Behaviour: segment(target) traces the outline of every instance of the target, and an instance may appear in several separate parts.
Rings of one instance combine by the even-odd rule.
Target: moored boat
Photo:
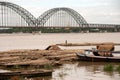
[[[82,53],[76,53],[77,56],[79,60],[84,61],[98,62],[120,62],[120,56],[116,57],[118,56],[114,57],[110,57],[100,56],[91,55],[87,55]]]
[[[97,48],[92,48],[92,50],[85,50],[85,53],[80,53],[76,53],[78,57],[79,60],[85,61],[98,62],[120,62],[120,56],[113,56],[116,54],[120,54],[120,51],[114,51],[115,48],[113,44],[109,44],[111,45],[99,45],[95,47]],[[89,53],[86,54],[87,51]],[[91,52],[92,54],[93,55],[90,54]]]
[[[54,71],[50,70],[43,70],[37,71],[31,70],[29,71],[21,71],[13,72],[15,71],[8,72],[4,72],[0,73],[0,79],[1,80],[1,78],[4,79],[5,78],[9,78],[15,76],[29,77],[34,77],[47,76],[52,76],[52,72]]]

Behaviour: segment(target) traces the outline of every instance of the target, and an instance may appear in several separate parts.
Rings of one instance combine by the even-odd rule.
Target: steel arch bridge
[[[51,18],[51,22],[50,20],[47,26],[54,26],[50,24],[53,20],[54,23],[57,19],[59,22],[57,23],[62,23],[56,26],[60,26],[65,27],[65,26],[70,27],[70,26],[75,27],[80,27],[84,24],[87,24],[87,22],[79,13],[74,10],[69,8],[63,8],[65,7],[61,8],[54,8],[47,11],[42,14],[37,20],[37,24],[38,26],[42,26],[42,27],[46,25],[44,24],[48,22],[47,21],[53,16],[55,15],[58,16],[52,19]],[[65,23],[67,22],[63,21],[65,22],[62,22],[63,19],[60,18],[64,17],[64,20],[66,17],[66,21],[69,21],[68,22],[66,26]],[[74,22],[78,23],[76,25],[74,24],[75,25],[69,23],[76,23]]]
[[[105,29],[112,28],[119,29],[120,32],[120,25],[112,24],[93,24],[87,23],[87,22],[79,13],[72,9],[63,7],[61,8],[54,8],[49,10],[45,12],[37,18],[34,17],[30,12],[16,4],[8,2],[0,2],[0,28],[6,28],[17,27],[15,28],[24,27],[46,27],[44,28],[48,27],[53,28],[53,27],[57,28],[62,27],[77,27],[89,29],[92,28],[107,28]]]
[[[0,2],[0,18],[1,16],[0,26],[36,26],[36,18],[29,12],[25,9],[13,3],[7,2]],[[17,20],[12,20],[15,19],[16,19],[19,18],[18,22]],[[13,23],[14,22],[16,23]]]

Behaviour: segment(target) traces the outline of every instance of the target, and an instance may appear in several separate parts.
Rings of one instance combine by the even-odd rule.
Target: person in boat
[[[109,57],[113,57],[112,52],[110,51],[114,51],[114,45],[113,44],[111,45],[99,45],[97,46],[97,50],[94,49],[92,50],[94,55],[97,56],[102,56]]]

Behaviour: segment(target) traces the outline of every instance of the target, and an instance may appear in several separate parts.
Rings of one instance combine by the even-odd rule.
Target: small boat
[[[21,71],[23,72],[19,71],[15,72],[14,71],[8,72],[0,73],[0,79],[1,80],[1,78],[6,78],[7,77],[8,78],[13,76],[17,76],[28,77],[34,77],[47,76],[52,76],[52,72],[54,71],[50,70],[45,70],[37,71],[31,70],[29,71]]]
[[[98,62],[120,62],[120,56],[101,56],[98,54],[96,53],[101,52],[109,52],[111,51],[102,51],[92,52],[91,50],[87,50],[87,51],[91,51],[93,54],[94,55],[89,55],[85,53],[86,54],[80,53],[76,53],[77,56],[79,60],[84,61]],[[118,53],[118,51],[113,51],[115,52],[111,52],[112,54],[116,53],[119,54],[120,54],[120,52]]]

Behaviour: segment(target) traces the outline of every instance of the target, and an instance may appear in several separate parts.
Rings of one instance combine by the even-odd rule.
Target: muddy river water
[[[57,34],[58,33],[49,34],[45,34],[43,33],[39,35],[39,34],[34,35],[32,34],[23,34],[19,33],[21,34],[0,34],[0,51],[3,51],[17,49],[44,49],[48,46],[52,44],[64,43],[66,40],[71,43],[77,43],[94,42],[111,42],[120,43],[120,33],[63,33],[65,34],[61,33]],[[77,63],[65,64],[59,68],[54,69],[54,71],[50,77],[44,77],[28,78],[22,79],[25,80],[107,80],[120,80],[120,73],[116,71],[111,72],[107,72],[103,71],[103,68],[105,64],[109,64],[107,63],[83,62],[75,62]],[[89,46],[86,46],[82,47],[62,47],[60,48],[67,49],[83,49],[85,48],[90,49],[95,46],[87,47]],[[120,65],[119,63],[110,63],[114,66],[116,66]],[[115,50],[120,50],[120,46],[115,46]],[[0,69],[0,71],[4,71],[2,70]]]

